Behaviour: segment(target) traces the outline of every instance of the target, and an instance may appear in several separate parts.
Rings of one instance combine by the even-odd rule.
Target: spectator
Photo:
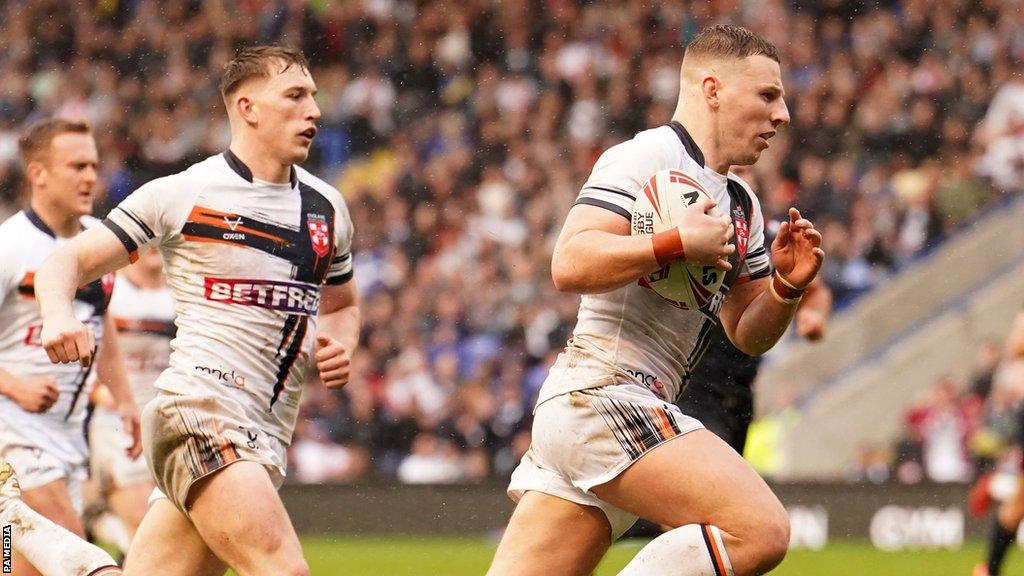
[[[314,172],[331,175],[345,196],[358,230],[354,246],[364,314],[363,345],[350,387],[313,408],[306,402],[296,444],[312,455],[331,446],[359,447],[367,452],[367,472],[390,477],[422,460],[468,461],[459,478],[508,473],[527,434],[535,389],[572,328],[577,300],[552,289],[548,260],[560,223],[601,149],[670,118],[682,47],[699,27],[724,20],[751,27],[780,46],[787,99],[795,119],[748,175],[770,222],[794,202],[822,228],[829,256],[825,275],[841,308],[963,226],[984,203],[1023,188],[1021,76],[1024,46],[1014,2],[992,2],[968,15],[959,4],[898,0],[848,9],[844,3],[771,0],[709,3],[669,0],[654,3],[550,2],[541,11],[517,2],[233,2],[79,2],[72,11],[56,0],[0,2],[0,216],[16,209],[22,183],[14,154],[14,137],[27,123],[51,114],[89,118],[99,141],[106,198],[98,215],[143,183],[227,147],[217,85],[220,68],[239,44],[277,42],[301,46],[313,64],[323,116],[309,163]]]

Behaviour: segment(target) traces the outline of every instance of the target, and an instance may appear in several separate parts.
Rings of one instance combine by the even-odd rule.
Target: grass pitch
[[[303,548],[313,576],[481,576],[485,573],[496,546],[495,542],[484,539],[392,537],[366,538],[343,537],[339,538],[303,538]],[[876,550],[868,542],[843,541],[833,543],[820,551],[796,550],[790,552],[781,566],[770,574],[774,576],[968,576],[974,564],[982,558],[984,551],[983,542],[973,542],[956,551],[923,551],[888,553]],[[613,576],[626,564],[646,541],[619,542],[610,551],[596,572],[595,576]],[[1003,573],[1008,575],[1024,574],[1024,551],[1012,549]]]

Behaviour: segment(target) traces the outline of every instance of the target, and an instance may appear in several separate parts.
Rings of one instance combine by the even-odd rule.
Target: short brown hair
[[[302,53],[295,49],[274,45],[265,45],[242,48],[235,57],[224,66],[224,71],[220,84],[220,92],[225,99],[239,87],[243,82],[252,78],[268,78],[270,74],[269,65],[275,61],[281,62],[283,66],[279,72],[283,72],[289,69],[292,65],[296,65],[305,71],[309,70],[308,62]]]
[[[27,166],[29,162],[37,160],[48,152],[53,139],[62,134],[67,133],[90,134],[91,130],[90,124],[83,120],[72,120],[61,118],[51,118],[34,123],[20,138],[18,142],[20,155],[23,166]]]
[[[695,56],[728,57],[740,59],[755,55],[762,55],[780,63],[780,59],[776,46],[755,33],[744,27],[732,25],[714,25],[701,30],[685,48],[684,56]]]

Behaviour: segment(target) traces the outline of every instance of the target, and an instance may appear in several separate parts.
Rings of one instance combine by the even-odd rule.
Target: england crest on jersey
[[[742,209],[734,207],[732,215],[738,255],[740,260],[744,258],[747,252],[748,247],[749,233],[748,221]]]
[[[330,249],[330,238],[329,227],[324,216],[316,214],[308,214],[307,225],[312,247],[317,256],[321,258],[325,257],[328,253]]]

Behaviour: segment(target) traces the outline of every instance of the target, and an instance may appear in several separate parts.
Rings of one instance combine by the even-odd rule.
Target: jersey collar
[[[705,167],[705,159],[703,153],[682,124],[674,120],[667,125],[677,134],[686,151],[693,159],[699,163],[702,168]]]
[[[44,233],[53,238],[57,238],[52,229],[47,225],[31,207],[26,207],[23,211],[30,222],[37,228]]]
[[[253,175],[251,169],[228,148],[223,154],[225,160],[231,169],[237,174],[248,182],[253,183]],[[290,169],[290,181],[293,188],[298,184],[298,178],[296,169],[293,165]]]

